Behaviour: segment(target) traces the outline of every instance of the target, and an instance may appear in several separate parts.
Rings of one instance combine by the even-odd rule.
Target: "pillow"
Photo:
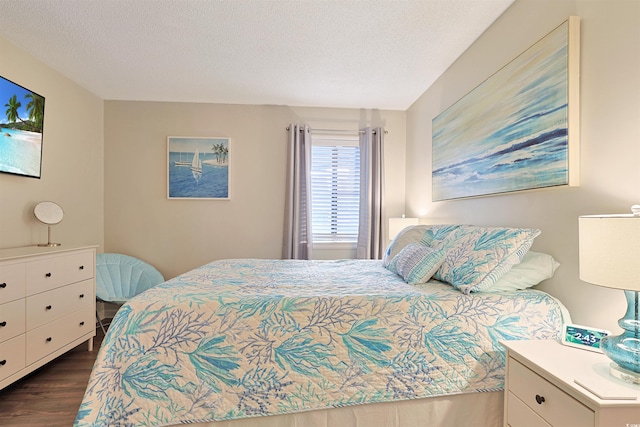
[[[529,288],[538,284],[544,280],[551,278],[560,264],[550,255],[532,251],[528,251],[523,257],[521,262],[515,265],[506,273],[492,286],[486,291],[491,292],[499,292],[519,290]]]
[[[444,260],[444,254],[441,250],[437,250],[421,244],[415,243],[410,243],[403,248],[390,262],[387,268],[401,276],[407,283],[413,285],[427,282],[438,269]]]
[[[383,256],[382,263],[384,267],[387,267],[393,258],[406,246],[411,243],[422,243],[422,239],[424,238],[427,231],[431,229],[432,225],[417,225],[404,228],[393,240],[389,245]],[[457,227],[456,225],[451,227]]]
[[[461,225],[457,226],[432,226],[426,233],[422,240],[423,244],[442,250],[446,253],[445,259],[442,265],[434,275],[435,279],[449,283],[467,295],[473,291],[482,291],[488,289],[514,265],[520,262],[525,253],[529,250],[535,238],[540,234],[540,230],[534,229],[494,227],[482,227],[470,225]]]

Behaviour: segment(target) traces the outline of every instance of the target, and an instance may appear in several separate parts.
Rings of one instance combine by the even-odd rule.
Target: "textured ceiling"
[[[105,100],[135,100],[391,109],[406,110],[514,0],[71,0],[0,0],[0,35]]]

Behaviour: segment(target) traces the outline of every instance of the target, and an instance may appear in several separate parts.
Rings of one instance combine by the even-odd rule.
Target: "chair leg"
[[[104,327],[103,323],[99,315],[97,309],[96,312],[96,317],[99,324],[101,328],[104,335],[106,335],[106,331]]]

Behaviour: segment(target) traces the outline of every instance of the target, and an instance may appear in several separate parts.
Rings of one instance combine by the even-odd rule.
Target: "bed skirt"
[[[216,422],[189,424],[198,427],[363,427],[422,427],[503,427],[504,392],[498,392],[469,393],[410,400],[351,406],[341,408],[311,411],[299,413]]]

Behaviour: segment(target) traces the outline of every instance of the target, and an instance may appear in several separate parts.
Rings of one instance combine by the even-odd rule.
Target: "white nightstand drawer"
[[[95,329],[95,313],[86,309],[54,321],[32,331],[28,331],[26,334],[27,339],[26,343],[27,365],[35,362],[71,342],[81,337]]]
[[[20,263],[16,264],[4,264],[0,265],[0,304],[22,298],[25,296],[25,267],[24,263]]]
[[[0,342],[5,341],[25,332],[25,299],[21,299],[0,305]]]
[[[587,427],[595,425],[595,416],[593,411],[570,396],[514,359],[510,358],[508,364],[508,390],[552,426],[563,427]]]
[[[28,297],[26,305],[27,315],[27,330],[33,329],[78,310],[92,306],[94,298],[93,292],[94,282],[90,279],[84,281]]]
[[[26,279],[26,292],[27,296],[32,295],[50,290],[60,286],[93,278],[94,270],[93,251],[84,251],[67,255],[52,257],[48,257],[40,260],[32,261],[27,263]]]
[[[20,335],[12,339],[1,343],[0,344],[0,381],[19,371],[25,367],[25,335]]]
[[[510,427],[553,427],[546,422],[537,414],[533,410],[527,406],[511,392],[507,392],[507,408],[508,418],[507,422]]]

